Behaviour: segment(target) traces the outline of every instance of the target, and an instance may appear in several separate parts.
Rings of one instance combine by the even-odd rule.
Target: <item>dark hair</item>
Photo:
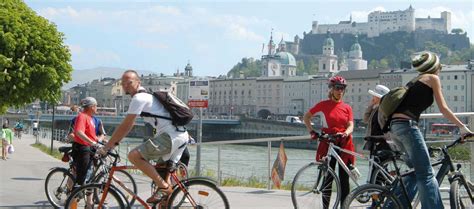
[[[3,128],[5,129],[9,127],[8,126],[5,122],[5,124],[3,124]]]

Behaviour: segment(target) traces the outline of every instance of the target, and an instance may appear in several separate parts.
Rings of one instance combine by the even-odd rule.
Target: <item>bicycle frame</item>
[[[119,170],[134,169],[138,169],[134,166],[117,166],[113,165],[109,174],[108,179],[105,185],[105,186],[99,205],[98,209],[101,209],[106,199],[109,189],[111,186],[112,180],[120,185],[132,198],[136,200],[146,209],[152,209],[153,207],[149,205],[149,204],[130,189],[124,185],[122,181],[113,176],[114,172]],[[197,205],[194,199],[188,193],[186,188],[176,175],[174,170],[173,172],[169,172],[169,174],[173,179],[176,183],[175,189],[177,186],[187,197],[190,202],[195,208]]]
[[[368,157],[365,156],[365,155],[348,150],[335,145],[333,144],[335,143],[328,141],[329,145],[327,157],[327,161],[328,167],[333,156],[335,158],[337,162],[349,176],[356,185],[356,186],[360,186],[357,181],[357,180],[356,176],[352,174],[352,173],[349,169],[345,164],[336,150],[352,155],[360,159],[364,159],[369,161],[369,174],[367,177],[366,183],[370,183],[370,180],[373,166],[375,166],[381,171],[385,179],[390,179],[391,175],[379,164],[375,161],[374,156]]]

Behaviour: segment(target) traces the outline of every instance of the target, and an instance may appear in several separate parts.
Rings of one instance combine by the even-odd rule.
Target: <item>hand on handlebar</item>
[[[96,157],[100,157],[99,158],[103,156],[106,156],[108,152],[107,148],[104,146],[102,146],[98,148],[95,153]]]
[[[341,138],[342,139],[346,139],[348,136],[349,135],[344,132],[339,132],[335,134],[337,135],[336,136]]]
[[[311,139],[316,140],[319,138],[320,134],[313,130],[311,130],[310,133]]]
[[[474,137],[474,133],[472,132],[468,133],[461,134],[461,139],[460,143],[462,143],[466,142],[466,140]]]

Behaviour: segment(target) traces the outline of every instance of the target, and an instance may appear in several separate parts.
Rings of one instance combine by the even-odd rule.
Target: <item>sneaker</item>
[[[146,200],[147,203],[151,203],[155,204],[161,202],[159,201],[166,200],[168,197],[170,193],[171,195],[172,190],[170,186],[166,187],[168,188],[158,188],[152,196]]]

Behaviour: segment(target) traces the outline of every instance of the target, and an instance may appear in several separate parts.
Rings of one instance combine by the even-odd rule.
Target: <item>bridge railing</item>
[[[270,190],[272,186],[271,176],[272,164],[272,142],[284,142],[295,141],[310,140],[309,134],[304,136],[279,137],[267,138],[248,139],[236,140],[228,140],[208,142],[203,142],[199,145],[205,146],[210,145],[217,145],[217,179],[219,183],[222,181],[222,159],[221,155],[222,149],[222,145],[239,144],[244,144],[267,143],[266,175],[267,185],[267,189]],[[470,149],[470,164],[468,164],[469,172],[464,171],[466,175],[470,176],[471,181],[474,181],[474,143],[469,143]],[[427,120],[434,118],[443,118],[442,113],[436,113],[432,114],[422,114],[420,118],[424,121],[421,128],[426,130]],[[474,112],[466,112],[464,113],[456,113],[454,114],[460,118],[468,118],[469,127],[474,128]],[[435,143],[445,143],[453,141],[451,140],[434,140],[432,141],[427,141],[426,144]]]

